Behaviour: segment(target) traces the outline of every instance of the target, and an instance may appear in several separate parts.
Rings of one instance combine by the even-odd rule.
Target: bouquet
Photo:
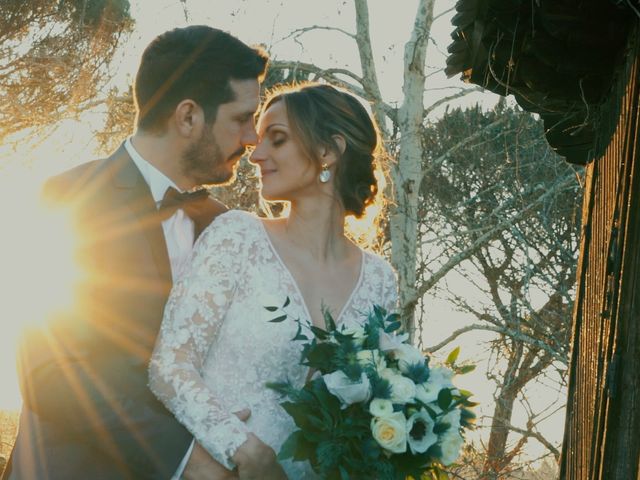
[[[297,428],[284,443],[277,457],[282,460],[309,461],[314,471],[325,479],[448,479],[444,467],[452,464],[458,456],[464,441],[464,430],[472,427],[475,416],[470,408],[477,405],[469,400],[471,393],[455,387],[452,381],[455,374],[473,371],[474,365],[455,365],[459,349],[452,351],[444,365],[430,366],[428,357],[407,342],[408,335],[402,333],[398,315],[375,305],[361,326],[337,326],[329,312],[325,312],[325,329],[298,322],[298,330],[292,341],[304,342],[301,363],[309,367],[314,373],[300,390],[287,382],[266,384],[287,398],[281,405],[293,419]],[[272,320],[282,322],[287,315]]]

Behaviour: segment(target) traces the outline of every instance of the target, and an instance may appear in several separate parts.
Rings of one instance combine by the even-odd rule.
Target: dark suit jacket
[[[80,241],[78,260],[88,275],[78,292],[78,301],[72,314],[52,318],[47,328],[29,332],[22,342],[18,362],[24,404],[17,439],[5,477],[12,471],[11,479],[92,479],[169,479],[186,452],[192,437],[155,398],[147,387],[147,366],[161,321],[165,302],[171,287],[170,263],[159,217],[148,186],[122,145],[111,157],[82,165],[50,180],[45,187],[45,197],[71,211]],[[226,209],[222,204],[208,197],[200,208],[206,223]]]

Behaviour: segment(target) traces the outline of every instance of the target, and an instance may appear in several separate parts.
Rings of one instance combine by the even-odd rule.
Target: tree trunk
[[[433,18],[433,11],[435,0],[420,0],[411,37],[405,46],[404,57],[404,67],[403,102],[398,112],[398,124],[400,132],[399,151],[397,161],[392,167],[391,175],[394,183],[395,195],[394,207],[390,215],[391,261],[398,273],[399,283],[401,312],[405,326],[413,341],[414,331],[414,313],[415,305],[408,300],[415,297],[416,285],[416,272],[418,216],[417,212],[419,187],[422,179],[422,152],[421,134],[424,106],[425,73],[424,73],[427,45]]]
[[[500,390],[493,413],[491,429],[487,450],[487,454],[483,469],[482,480],[499,480],[501,471],[509,464],[506,453],[506,448],[514,405],[518,391],[505,383]]]

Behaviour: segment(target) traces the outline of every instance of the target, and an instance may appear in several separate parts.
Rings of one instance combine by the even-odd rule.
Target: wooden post
[[[640,480],[640,262],[640,105],[640,42],[637,28],[630,38],[626,64],[619,74],[598,124],[600,147],[595,151],[605,151],[603,156],[594,160],[588,167],[583,216],[583,228],[573,333],[567,412],[560,476],[561,480]]]

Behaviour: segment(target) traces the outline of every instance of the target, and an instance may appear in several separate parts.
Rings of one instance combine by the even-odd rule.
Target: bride
[[[243,479],[315,478],[308,463],[275,461],[275,453],[296,426],[279,404],[279,395],[265,387],[265,382],[289,379],[297,388],[303,384],[308,370],[299,364],[301,346],[290,340],[296,335],[296,319],[324,327],[323,308],[329,308],[338,324],[353,325],[361,322],[374,303],[393,310],[397,299],[395,275],[389,264],[378,256],[360,249],[344,235],[345,216],[361,216],[377,192],[373,163],[379,148],[377,130],[365,109],[353,96],[327,85],[312,84],[278,92],[265,102],[258,129],[259,141],[250,159],[260,170],[262,198],[290,202],[290,213],[286,218],[262,219],[246,212],[232,210],[218,217],[199,239],[193,251],[191,266],[173,288],[150,366],[150,388],[216,460]],[[232,413],[245,409],[252,411],[246,424]],[[286,313],[285,321],[270,322]]]

